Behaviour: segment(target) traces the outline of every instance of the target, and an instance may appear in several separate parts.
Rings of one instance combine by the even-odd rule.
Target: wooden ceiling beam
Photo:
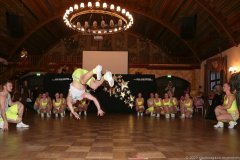
[[[189,42],[185,40],[180,37],[180,34],[177,28],[172,26],[169,22],[163,20],[156,16],[155,14],[151,13],[151,10],[147,9],[143,9],[140,7],[136,6],[136,4],[132,5],[126,4],[121,3],[123,2],[119,2],[118,4],[126,8],[126,9],[136,13],[140,15],[148,18],[160,24],[168,30],[174,34],[179,38],[180,38],[183,43],[189,48],[193,55],[200,64],[201,61],[198,55],[192,46]],[[9,59],[12,58],[12,57],[16,51],[22,44],[24,42],[35,32],[41,28],[45,25],[60,17],[64,14],[64,10],[59,11],[59,12],[54,14],[45,20],[37,24],[22,38],[20,40],[13,48],[10,52],[9,57]]]
[[[225,24],[228,22],[224,21],[222,17],[220,17],[219,13],[218,13],[212,8],[211,8],[205,0],[195,0],[199,6],[201,6],[210,16],[214,18],[214,19],[217,23],[224,31],[231,41],[233,45],[237,46],[238,45],[236,39],[235,41],[234,37],[231,32],[230,29],[227,28],[231,28]]]
[[[20,40],[13,48],[10,52],[9,57],[10,60],[14,54],[21,45],[34,33],[45,25],[62,16],[63,12],[60,13],[56,14],[51,17],[48,18],[44,21],[40,22],[33,27],[25,36],[24,34],[24,37],[20,39]]]

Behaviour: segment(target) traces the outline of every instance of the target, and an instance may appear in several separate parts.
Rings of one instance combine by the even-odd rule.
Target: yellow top
[[[156,106],[160,107],[162,104],[160,99],[159,98],[157,102],[154,98],[154,102],[155,106]]]
[[[87,73],[88,71],[84,69],[79,68],[75,70],[72,75],[73,81],[75,81],[79,83],[80,83],[80,76]],[[93,76],[92,78],[90,78],[86,84],[89,86],[90,86],[91,79],[92,80],[94,80]]]
[[[61,98],[62,103],[65,103],[65,98]]]
[[[230,113],[235,112],[237,111],[238,113],[237,103],[236,102],[236,98],[235,98],[232,103],[230,108],[226,110]],[[225,94],[224,101],[223,105],[224,104],[226,107],[228,104],[228,98]]]
[[[165,100],[163,100],[163,106],[171,106],[171,102],[169,98],[168,102],[165,102]]]
[[[55,107],[59,108],[60,107],[62,102],[60,98],[59,101],[60,102],[58,102],[54,100],[53,101]]]
[[[84,100],[83,98],[80,102],[81,105],[85,105],[87,101],[85,97]]]
[[[184,102],[183,102],[185,107],[188,108],[192,108],[191,101],[190,99],[188,103],[187,102],[185,99]]]
[[[176,100],[177,102],[177,99],[173,97],[171,101],[171,106],[176,106],[177,104]]]
[[[41,98],[37,98],[35,101],[34,105],[37,106],[35,105],[39,105],[40,99]]]
[[[143,98],[137,98],[136,101],[138,106],[143,105]]]
[[[45,100],[47,101],[42,100],[41,105],[41,106],[46,107],[48,103],[48,99]]]

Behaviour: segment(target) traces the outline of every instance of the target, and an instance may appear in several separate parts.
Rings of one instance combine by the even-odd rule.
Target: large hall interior
[[[0,83],[0,159],[7,160],[103,160],[107,159],[120,160],[223,160],[231,159],[240,160],[240,122],[239,118],[240,102],[240,0],[61,0],[0,0]]]

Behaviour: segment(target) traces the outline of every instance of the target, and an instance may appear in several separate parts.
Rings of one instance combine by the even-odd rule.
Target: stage
[[[126,159],[131,160],[154,159],[158,160],[163,159],[197,159],[211,157],[237,157],[240,159],[239,145],[240,137],[239,135],[240,129],[238,125],[236,129],[228,129],[227,126],[223,129],[218,129],[212,128],[215,122],[206,120],[199,115],[195,115],[193,119],[182,119],[176,118],[167,120],[162,117],[159,119],[146,116],[142,117],[138,117],[134,114],[126,113],[122,114],[108,113],[102,118],[98,117],[92,112],[86,117],[82,116],[80,120],[76,120],[68,116],[63,118],[41,118],[35,114],[32,110],[28,110],[24,116],[24,122],[30,125],[30,129],[16,129],[14,124],[10,124],[9,132],[0,132],[0,159],[14,159],[19,160],[34,159],[32,160],[41,159],[72,159],[116,159],[122,160]]]

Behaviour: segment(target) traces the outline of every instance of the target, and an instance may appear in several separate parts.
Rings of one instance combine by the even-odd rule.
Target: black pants
[[[216,106],[211,105],[208,110],[205,118],[208,119],[212,120],[216,120],[215,110]]]

